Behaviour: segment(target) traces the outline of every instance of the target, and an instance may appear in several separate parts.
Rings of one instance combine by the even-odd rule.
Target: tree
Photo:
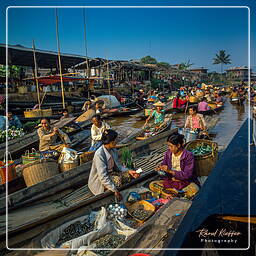
[[[170,64],[166,62],[159,62],[158,61],[157,66],[161,68],[161,67],[164,68],[169,68],[170,66]]]
[[[220,50],[218,55],[217,53],[216,56],[213,60],[213,64],[220,64],[221,68],[221,74],[223,74],[223,63],[224,65],[231,64],[230,55],[231,54],[226,55],[225,50]]]
[[[188,62],[184,62],[180,64],[179,63],[178,69],[181,70],[185,70],[189,69],[193,64],[194,66],[194,63],[190,63],[190,60],[186,61]]]
[[[140,62],[143,64],[157,64],[157,60],[154,58],[148,55],[149,56],[146,56],[142,58],[141,58]]]

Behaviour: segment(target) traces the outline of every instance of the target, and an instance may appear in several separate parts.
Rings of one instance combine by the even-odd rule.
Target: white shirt
[[[178,155],[180,156],[174,156],[176,155],[172,154],[172,169],[177,171],[181,171],[180,164],[180,159],[182,154]]]
[[[105,131],[103,130],[110,129],[110,127],[107,123],[103,122],[102,121],[102,126],[99,128],[93,124],[91,128],[91,132],[92,142],[91,146],[93,146],[96,142],[101,140],[103,132]]]

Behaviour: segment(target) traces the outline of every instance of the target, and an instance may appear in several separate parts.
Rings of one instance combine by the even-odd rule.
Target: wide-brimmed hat
[[[164,107],[165,105],[165,104],[159,101],[154,104],[153,105],[157,107]]]

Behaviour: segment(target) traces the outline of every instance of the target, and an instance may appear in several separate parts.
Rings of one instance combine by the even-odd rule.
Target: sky
[[[219,65],[213,65],[213,59],[218,50],[225,50],[230,56],[232,63],[224,68],[236,66],[248,65],[248,8],[242,8],[86,8],[86,21],[88,53],[89,57],[98,57],[123,60],[138,59],[144,56],[149,55],[160,61],[168,62],[174,64],[190,61],[195,64],[191,68],[202,67],[207,68],[211,71],[220,71]],[[57,51],[55,9],[51,8],[8,8],[8,43],[12,45],[19,44],[30,48],[33,40],[35,40],[36,49]],[[82,8],[58,8],[59,33],[61,53],[77,54],[85,56],[84,35],[83,12]],[[256,7],[254,1],[231,1],[219,1],[222,5],[249,6],[251,14],[251,65],[256,71],[254,50],[255,40],[255,15]],[[43,1],[43,5],[60,6],[68,5],[79,6],[92,5],[83,1],[64,1]],[[188,2],[193,6],[206,5],[217,5],[218,1],[180,1],[179,5],[188,6]],[[1,21],[5,21],[6,7],[17,5],[17,1],[5,1],[1,8]],[[122,5],[157,5],[152,1],[144,1],[123,1]],[[116,1],[94,1],[93,5],[102,5],[106,6],[121,5]],[[158,6],[168,5],[173,6],[174,1],[157,1]],[[32,1],[24,1],[20,0],[18,5],[35,5]],[[0,34],[0,43],[5,43],[5,29]],[[37,5],[42,5],[38,0]]]

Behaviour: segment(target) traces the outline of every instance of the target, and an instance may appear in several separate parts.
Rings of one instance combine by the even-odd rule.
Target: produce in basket
[[[193,149],[189,149],[189,151],[193,153],[196,156],[200,156],[208,154],[212,152],[212,147],[210,145],[206,145],[202,144],[203,145],[198,145],[197,147]]]
[[[143,220],[147,219],[148,217],[152,215],[152,211],[145,210],[143,206],[141,205],[139,205],[138,208],[135,209],[130,212],[132,216],[136,218],[136,219]]]
[[[98,239],[93,242],[92,247],[94,247],[98,249],[101,248],[116,248],[120,245],[125,241],[125,237],[124,235],[120,235],[108,234]],[[110,250],[93,250],[93,252],[100,256],[106,256],[112,251]]]
[[[2,143],[6,141],[6,136],[8,140],[11,140],[16,138],[20,138],[25,135],[25,133],[23,129],[22,128],[18,128],[12,127],[7,130],[0,130],[0,143]]]

